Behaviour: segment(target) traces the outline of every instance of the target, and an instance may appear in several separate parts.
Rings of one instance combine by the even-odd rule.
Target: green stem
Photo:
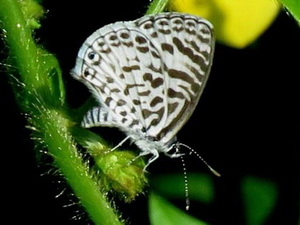
[[[32,40],[31,35],[31,31],[28,29],[26,29],[25,21],[18,3],[15,1],[0,0],[1,20],[3,27],[4,35],[8,44],[10,48],[10,52],[12,56],[22,78],[25,83],[30,83],[31,74],[36,71],[37,63],[37,50],[36,46]],[[32,57],[27,57],[30,55]]]
[[[74,143],[73,144],[72,138],[67,128],[68,121],[63,115],[56,111],[46,110],[40,117],[42,122],[46,124],[43,128],[46,128],[44,134],[44,140],[47,145],[49,152],[53,156],[56,165],[64,175],[68,183],[72,188],[75,194],[88,213],[93,222],[98,225],[104,225],[108,224],[119,225],[123,224],[119,220],[113,209],[107,201],[103,193],[100,192],[99,184],[97,182],[89,172],[88,164],[83,163],[81,155],[78,153]]]
[[[119,220],[119,216],[115,214],[114,210],[107,201],[104,194],[100,192],[99,184],[96,178],[91,174],[87,165],[83,161],[75,146],[69,127],[73,122],[66,118],[64,111],[68,111],[65,107],[64,90],[60,69],[56,59],[50,54],[38,47],[32,37],[32,32],[26,21],[25,15],[20,5],[20,1],[14,0],[0,0],[0,25],[3,30],[3,35],[10,51],[10,59],[17,69],[19,86],[22,86],[21,93],[16,93],[19,102],[29,116],[29,121],[31,126],[35,132],[36,140],[40,140],[48,149],[49,154],[53,156],[54,162],[64,176],[85,209],[94,223],[98,225],[106,224],[119,225],[123,224]]]
[[[149,6],[147,11],[146,14],[151,14],[160,13],[164,11],[166,7],[169,2],[169,0],[153,0]]]

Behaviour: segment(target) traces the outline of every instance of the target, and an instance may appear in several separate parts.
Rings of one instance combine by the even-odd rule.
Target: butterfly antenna
[[[182,143],[177,143],[178,146],[182,146],[186,148],[190,151],[190,155],[192,153],[196,155],[209,169],[214,175],[219,177],[222,175],[219,173],[215,170],[201,157],[199,153],[198,153],[193,149],[187,145],[186,145]]]
[[[190,207],[189,191],[188,182],[188,178],[187,173],[186,166],[185,162],[184,157],[182,154],[180,157],[181,159],[183,168],[184,182],[185,195],[186,199],[186,210],[188,211]]]

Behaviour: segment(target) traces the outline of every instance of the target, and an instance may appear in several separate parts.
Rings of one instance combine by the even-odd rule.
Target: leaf
[[[188,181],[188,186],[189,196],[190,200],[194,200],[199,201],[205,203],[211,203],[214,198],[214,189],[212,177],[206,174],[194,173],[189,173],[187,183]],[[160,193],[167,197],[174,198],[178,198],[185,199],[186,197],[185,195],[184,178],[183,174],[170,174],[157,176],[152,179],[151,186]]]
[[[300,1],[298,0],[280,0],[280,2],[284,5],[297,21],[300,25]]]
[[[266,220],[272,211],[275,205],[278,196],[278,192],[277,188],[274,183],[261,179],[253,177],[246,177],[242,183],[242,188],[243,198],[245,205],[245,212],[248,225],[263,225]]]
[[[159,196],[153,193],[151,193],[149,197],[149,218],[150,216],[151,225],[184,225],[182,224],[191,225],[208,225],[208,224],[193,217],[180,210]]]

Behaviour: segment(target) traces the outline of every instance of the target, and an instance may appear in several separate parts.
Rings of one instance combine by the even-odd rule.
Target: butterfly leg
[[[110,150],[113,151],[123,145],[130,137],[131,136],[128,136],[125,138],[118,144],[113,148]]]
[[[147,167],[159,157],[159,155],[158,151],[154,150],[150,152],[152,155],[152,156],[148,161],[143,170],[144,172],[148,171],[147,170],[146,171]],[[148,152],[141,152],[139,156],[147,155],[150,153]]]
[[[170,153],[172,154],[166,153],[165,154],[165,155],[171,158],[178,158],[185,155],[184,153],[178,153],[174,152],[176,153]]]
[[[165,155],[171,158],[177,158],[181,157],[185,155],[184,153],[180,153],[179,148],[179,147],[178,143],[174,143],[176,144],[171,145],[171,147],[169,147],[167,151],[164,152]],[[172,149],[173,150],[174,148],[175,152],[169,153]]]
[[[146,170],[149,165],[159,157],[159,153],[157,151],[153,152],[155,151],[151,152],[153,155],[148,161],[144,168],[143,169],[144,172],[148,171]],[[143,152],[142,152],[136,157],[130,161],[129,165],[134,162],[134,161],[140,157],[144,156],[149,154],[149,152],[145,152],[147,151]]]

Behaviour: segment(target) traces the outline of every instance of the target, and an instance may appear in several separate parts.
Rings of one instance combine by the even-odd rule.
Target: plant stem
[[[30,83],[29,79],[31,79],[33,72],[35,72],[37,65],[37,49],[31,37],[31,31],[28,29],[26,29],[25,21],[18,3],[15,1],[0,0],[1,20],[3,27],[4,35],[9,46],[11,55],[13,55],[14,62],[20,73],[25,83]],[[29,54],[32,57],[28,57]]]
[[[68,183],[72,188],[76,196],[77,196],[81,203],[87,211],[93,222],[98,225],[104,225],[108,224],[119,225],[123,224],[119,220],[113,209],[107,201],[104,195],[100,192],[99,185],[97,182],[89,172],[88,165],[83,163],[81,155],[77,153],[77,150],[70,134],[66,127],[66,125],[69,121],[64,118],[60,113],[56,111],[46,110],[41,117],[41,121],[46,124],[45,128],[44,140],[47,145],[49,152],[53,156],[56,165],[64,175]]]
[[[63,175],[94,223],[98,225],[107,225],[105,224],[120,225],[123,223],[119,221],[119,216],[115,214],[114,210],[106,200],[104,193],[101,193],[97,179],[90,172],[88,166],[84,163],[80,154],[78,153],[69,129],[71,121],[67,119],[64,112],[68,110],[65,108],[64,89],[60,69],[56,59],[50,54],[38,47],[32,37],[31,30],[26,23],[19,0],[0,0],[0,24],[3,32],[3,36],[10,50],[10,58],[12,62],[17,69],[19,86],[23,87],[20,92],[16,94],[20,104],[29,116],[28,116],[30,124],[39,140],[48,148],[48,152],[54,158],[54,163]]]
[[[151,14],[160,13],[164,11],[166,7],[169,2],[169,0],[153,0],[149,6],[147,11],[146,14]]]

